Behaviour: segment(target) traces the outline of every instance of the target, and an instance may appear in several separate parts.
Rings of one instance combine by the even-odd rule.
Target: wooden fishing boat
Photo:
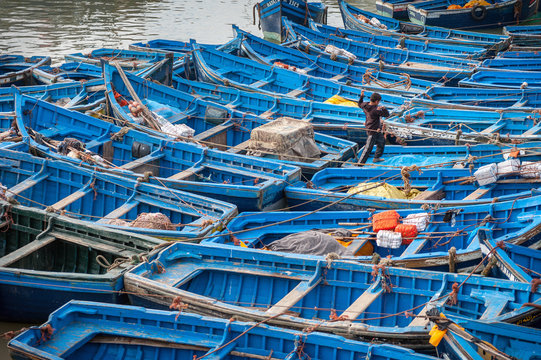
[[[143,181],[136,181],[103,173],[99,169],[89,170],[66,162],[35,157],[29,154],[0,148],[0,176],[8,199],[14,199],[23,205],[30,206],[82,220],[89,224],[97,224],[105,226],[168,239],[196,241],[200,237],[222,228],[237,212],[237,207],[231,204],[189,193],[148,184]],[[142,213],[162,213],[154,220],[146,220],[149,216]]]
[[[284,19],[283,24],[288,37],[288,41],[295,42],[295,46],[303,50],[307,47],[314,53],[348,63],[352,63],[374,68],[384,71],[396,73],[405,73],[411,76],[452,84],[456,84],[458,80],[467,77],[479,64],[477,60],[462,59],[436,55],[425,52],[417,52],[406,49],[390,48],[327,35],[288,21]],[[343,49],[351,54],[343,55]],[[329,46],[333,46],[332,51],[329,50]]]
[[[470,76],[471,77],[459,81],[459,86],[468,87],[491,88],[519,89],[522,88],[541,88],[541,72],[536,71],[502,70],[485,69],[481,68]]]
[[[99,78],[102,78],[102,71],[100,67],[86,63],[74,62],[67,62],[69,63],[64,63],[59,66],[41,66],[32,70],[32,75],[35,81],[40,84],[51,84],[59,82],[78,81],[86,81]]]
[[[519,48],[510,49],[506,51],[499,53],[494,57],[497,58],[537,58],[541,57],[541,55],[539,52],[539,47],[517,47]]]
[[[541,181],[539,178],[523,178],[511,175],[486,185],[480,185],[468,169],[431,169],[409,172],[402,177],[406,170],[381,168],[375,169],[353,168],[329,168],[317,173],[312,179],[309,184],[301,182],[286,187],[286,195],[289,206],[295,206],[295,210],[315,210],[323,207],[327,210],[364,210],[369,208],[384,209],[416,209],[428,206],[435,207],[464,206],[478,204],[489,204],[495,201],[513,200],[523,197],[529,197],[536,193]],[[392,198],[385,189],[389,184],[406,191],[400,198]],[[418,192],[411,193],[408,189],[418,189]]]
[[[362,88],[350,86],[330,80],[294,72],[275,66],[271,66],[259,63],[253,60],[236,56],[225,52],[207,48],[201,48],[194,42],[193,63],[196,69],[197,80],[206,82],[235,87],[244,90],[278,96],[318,101],[325,101],[336,95],[356,102],[359,98]],[[404,97],[382,93],[382,104],[392,108],[404,104]],[[371,94],[366,92],[367,96]]]
[[[437,349],[438,353],[448,354],[450,359],[466,359],[483,360],[489,357],[505,360],[533,360],[541,355],[541,330],[535,328],[488,320],[474,320],[453,316],[447,316],[443,312],[442,315],[430,315],[431,321],[443,330],[443,338]]]
[[[496,58],[492,59],[487,59],[482,62],[481,68],[485,68],[497,70],[506,70],[529,71],[541,71],[541,58]]]
[[[97,79],[84,82],[73,81],[71,82],[65,82],[49,85],[38,85],[18,87],[16,91],[26,95],[52,103],[67,109],[82,111],[90,110],[105,102],[105,88],[103,79]],[[14,90],[10,88],[0,88],[0,101],[3,105],[3,111],[15,112]]]
[[[541,126],[538,120],[540,114],[524,112],[519,108],[514,111],[501,112],[488,110],[482,111],[475,111],[459,109],[435,108],[431,109],[410,108],[384,122],[388,131],[405,143],[420,145],[425,144],[441,144],[439,145],[474,143],[493,143],[494,141],[502,143],[537,141],[541,139]]]
[[[427,0],[409,4],[407,8],[409,20],[413,23],[423,26],[440,26],[445,28],[478,30],[484,28],[494,28],[522,21],[534,15],[537,11],[538,1],[534,0],[529,1],[524,5],[522,1],[516,0],[495,0],[490,3],[486,2],[482,4],[475,2],[471,3],[467,0],[456,1],[440,0]],[[449,7],[455,5],[452,9]]]
[[[65,60],[69,62],[84,63],[100,66],[101,60],[118,62],[123,68],[130,70],[134,70],[146,68],[152,64],[164,59],[166,54],[153,52],[106,48],[100,48],[87,53],[77,53],[65,55]],[[176,55],[177,60],[179,55]]]
[[[535,112],[541,105],[541,90],[525,88],[524,89],[494,88],[454,87],[432,87],[423,94],[416,97],[410,101],[415,106],[420,106],[430,108],[466,109],[475,110],[513,111]]]
[[[154,247],[163,245],[164,241],[154,238],[97,226],[90,226],[85,222],[38,209],[9,203],[0,199],[1,226],[0,239],[0,291],[2,295],[0,310],[0,318],[4,321],[31,322],[42,321],[55,309],[72,299],[118,303],[126,303],[127,297],[119,292],[123,289],[122,275],[125,271],[141,260],[140,256],[150,252]]]
[[[380,15],[400,20],[408,20],[407,8],[408,4],[418,0],[376,0],[375,4],[376,10]]]
[[[300,168],[267,160],[209,149],[194,143],[182,142],[152,136],[134,129],[124,129],[107,122],[82,114],[64,110],[38,100],[21,96],[17,98],[18,110],[17,124],[21,134],[32,150],[48,158],[55,158],[91,168],[99,167],[104,171],[135,179],[149,172],[152,176],[147,180],[152,184],[165,186],[206,196],[233,203],[242,211],[255,211],[279,206],[283,201],[283,190],[286,184],[300,180]],[[71,157],[60,150],[66,138],[78,140],[84,149],[72,150],[79,156]],[[99,155],[96,161],[92,155]],[[110,134],[122,134],[122,136],[114,136]]]
[[[174,53],[185,54],[191,51],[191,46],[189,42],[161,39],[148,40],[150,41],[137,42],[129,45],[129,49],[138,51],[153,52]]]
[[[541,142],[528,142],[521,144],[501,144],[497,145],[489,144],[463,145],[433,146],[415,146],[385,145],[385,159],[377,163],[373,163],[373,157],[369,158],[364,167],[377,166],[400,168],[413,165],[431,168],[468,168],[475,170],[482,166],[495,162],[502,162],[508,159],[511,154],[524,161],[532,161],[536,162],[541,161]]]
[[[382,16],[360,9],[349,4],[346,1],[340,0],[339,5],[344,25],[346,29],[357,30],[377,34],[423,40],[431,42],[440,42],[464,45],[484,46],[492,52],[502,51],[508,47],[511,39],[507,36],[470,31],[463,31],[439,27],[429,26],[423,26],[409,23]],[[378,26],[370,23],[371,18],[377,19]]]
[[[21,55],[13,55],[5,54],[0,56],[0,86],[23,85],[31,85],[33,69],[42,66],[50,64],[51,60],[50,56],[39,56],[25,57]]]
[[[254,25],[255,23],[255,10],[257,7],[259,19],[259,26],[262,31],[265,38],[271,41],[279,43],[283,42],[282,33],[282,26],[281,19],[284,17],[298,23],[307,24],[309,18],[320,23],[327,23],[327,6],[320,2],[308,2],[304,0],[263,0],[254,6]]]
[[[534,46],[538,47],[541,46],[541,25],[508,25],[502,28],[503,34],[510,37],[512,43],[521,46]]]
[[[168,87],[154,83],[131,74],[125,74],[125,81],[116,68],[107,65],[104,75],[108,91],[107,95],[115,116],[123,123],[137,123],[129,113],[128,104],[121,105],[121,99],[134,99],[134,94],[141,99],[145,99],[146,104],[150,109],[164,114],[163,117],[172,124],[185,124],[195,131],[193,139],[208,146],[238,154],[247,154],[252,130],[262,125],[267,124],[268,120],[255,115],[238,111],[213,102],[204,100]],[[265,152],[262,157],[269,158],[279,162],[300,167],[305,175],[309,177],[316,172],[323,168],[339,164],[353,157],[356,143],[326,135],[315,133],[314,140],[321,153],[319,157],[305,159],[301,157],[287,159]],[[167,136],[155,130],[152,134]],[[128,89],[127,84],[131,87],[132,91]]]
[[[416,39],[405,39],[401,40],[388,36],[371,34],[317,23],[310,20],[310,28],[320,32],[328,36],[335,36],[359,42],[371,43],[375,45],[386,47],[405,49],[418,52],[428,53],[441,56],[446,56],[458,58],[477,59],[485,57],[488,51],[486,48],[466,45],[450,44],[423,41]]]
[[[258,359],[291,359],[299,357],[309,359],[331,359],[341,360],[370,357],[388,360],[433,360],[437,358],[390,345],[364,343],[329,334],[314,332],[304,333],[266,325],[208,317],[182,312],[151,310],[139,307],[114,305],[79,301],[72,301],[54,312],[44,325],[32,327],[11,340],[8,346],[12,357],[17,360],[58,359],[86,359],[90,358],[143,360],[158,359],[164,360],[205,358],[224,359],[234,358],[239,360]],[[49,337],[46,329],[55,329]]]
[[[539,270],[541,266],[541,258],[540,243],[535,236],[522,246],[514,244],[506,244],[499,248],[497,240],[489,229],[483,229],[479,234],[480,243],[482,252],[495,262],[495,266],[492,272],[495,276],[507,278],[514,281],[519,281],[531,283],[533,279],[537,279],[541,277]]]
[[[422,317],[433,306],[447,313],[474,319],[488,318],[499,321],[528,324],[540,316],[541,289],[532,289],[529,284],[485,277],[388,267],[380,267],[343,260],[323,260],[299,254],[292,256],[253,249],[231,248],[224,252],[223,246],[197,245],[176,243],[124,275],[124,284],[132,303],[161,308],[170,306],[174,299],[185,311],[241,320],[264,321],[268,324],[300,330],[315,326],[317,330],[358,339],[397,344],[417,348],[427,348],[428,321]],[[422,316],[412,318],[404,316],[405,312]]]
[[[380,261],[384,265],[440,271],[459,272],[470,272],[481,260],[481,251],[477,231],[482,228],[488,231],[494,229],[493,240],[519,244],[541,238],[541,220],[535,219],[537,211],[541,210],[541,195],[536,197],[492,204],[474,205],[442,210],[401,210],[397,213],[403,218],[410,217],[428,218],[425,230],[419,230],[416,236],[403,240],[402,244],[395,248],[388,248],[386,243],[377,241],[376,233],[372,231],[372,218],[376,213],[369,211],[323,211],[312,213],[295,211],[289,212],[273,212],[272,216],[264,213],[243,213],[228,224],[228,231],[202,241],[202,243],[210,243],[221,244],[225,247],[246,247],[292,253],[309,254],[323,258],[331,252],[337,252],[341,257],[372,264]],[[502,219],[506,219],[509,226],[500,227]],[[304,247],[299,243],[294,243],[295,239],[308,246]],[[326,233],[325,242],[320,238]]]
[[[410,96],[426,91],[426,89],[437,85],[437,83],[404,75],[390,73],[367,67],[348,64],[337,62],[325,57],[308,54],[297,49],[278,45],[271,43],[244,31],[233,25],[234,31],[239,39],[236,54],[246,56],[258,62],[269,65],[273,65],[312,76],[334,80],[344,84],[356,86],[372,91],[377,91],[381,93],[398,94],[405,96]]]

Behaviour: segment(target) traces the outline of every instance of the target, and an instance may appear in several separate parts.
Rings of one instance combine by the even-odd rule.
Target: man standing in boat
[[[363,165],[367,160],[373,148],[374,144],[376,144],[376,149],[373,161],[375,163],[383,161],[382,155],[385,147],[385,136],[383,130],[383,122],[381,121],[381,117],[388,117],[390,112],[384,107],[379,105],[381,98],[381,94],[374,92],[370,97],[370,101],[368,102],[363,101],[364,97],[364,90],[362,90],[358,104],[359,107],[364,110],[366,119],[365,124],[365,128],[367,135],[366,143],[363,151],[359,159],[358,164]]]

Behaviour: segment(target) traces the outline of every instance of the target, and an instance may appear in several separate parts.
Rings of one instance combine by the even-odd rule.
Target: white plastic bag
[[[379,247],[382,247],[395,249],[400,247],[402,243],[402,237],[401,233],[393,232],[395,231],[384,230],[380,230],[377,234],[377,238],[376,242]]]
[[[521,166],[520,169],[520,175],[525,178],[540,178],[541,176],[541,162],[524,161]]]
[[[405,224],[416,225],[418,233],[419,232],[421,232],[425,230],[428,224],[429,220],[429,214],[425,212],[422,213],[410,214],[406,216],[407,217],[402,220],[403,224]]]
[[[517,158],[511,158],[507,160],[497,164],[497,175],[499,176],[503,176],[510,175],[510,174],[518,172],[520,169],[520,160]]]
[[[474,176],[480,186],[481,186],[494,183],[498,180],[497,173],[497,166],[495,163],[491,163],[483,166],[478,169],[474,174]]]

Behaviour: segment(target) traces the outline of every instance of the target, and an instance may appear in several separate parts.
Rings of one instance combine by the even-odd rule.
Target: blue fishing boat
[[[128,70],[136,70],[145,68],[158,61],[165,59],[166,54],[154,52],[119,49],[107,48],[100,48],[87,53],[75,53],[64,56],[66,61],[70,62],[83,63],[99,66],[101,65],[101,60],[110,61],[114,61],[120,64],[124,68]],[[180,55],[176,55],[177,59]]]
[[[449,87],[432,87],[423,94],[416,97],[410,101],[415,106],[419,106],[429,108],[441,108],[473,110],[514,111],[535,112],[541,105],[541,89],[531,89],[527,88],[521,89],[497,88]]]
[[[368,208],[385,209],[416,209],[427,206],[436,207],[464,206],[478,204],[489,204],[495,201],[513,200],[522,197],[528,197],[536,194],[541,183],[539,178],[522,178],[512,174],[500,180],[494,175],[495,182],[483,185],[484,181],[471,175],[470,169],[421,169],[413,171],[406,169],[393,169],[379,168],[375,169],[353,168],[328,168],[314,175],[309,184],[301,182],[286,187],[286,195],[289,206],[295,206],[296,210],[316,210],[325,206],[325,210],[364,210]],[[393,191],[388,189],[389,185],[404,190],[401,194],[395,196]]]
[[[93,109],[105,102],[105,88],[103,79],[97,79],[84,82],[66,82],[49,85],[38,85],[17,87],[17,91],[26,95],[52,103],[67,109],[82,111]],[[3,111],[15,111],[14,96],[13,98],[14,91],[10,88],[0,88],[0,101],[3,105]]]
[[[379,69],[379,70],[396,73],[405,73],[411,76],[442,82],[448,84],[456,84],[458,80],[467,77],[479,64],[478,60],[462,59],[436,55],[423,52],[411,51],[407,49],[390,48],[364,43],[327,35],[288,21],[284,19],[284,27],[288,36],[288,41],[295,42],[295,46],[303,50],[308,47],[311,52],[341,61]]]
[[[481,252],[479,239],[477,232],[481,228],[485,231],[494,229],[493,237],[495,241],[518,244],[541,238],[541,220],[535,220],[536,212],[541,210],[541,195],[531,198],[489,204],[466,206],[442,210],[401,210],[397,212],[402,219],[419,219],[421,226],[414,237],[403,237],[401,244],[394,248],[390,248],[387,243],[380,241],[373,229],[372,220],[380,212],[364,211],[323,211],[311,213],[297,211],[265,213],[243,213],[228,224],[228,230],[201,242],[221,244],[225,247],[244,247],[270,250],[279,252],[307,254],[323,258],[330,253],[335,253],[344,259],[353,259],[365,263],[381,263],[386,265],[439,271],[460,272],[469,271],[481,261]],[[507,218],[508,227],[500,228],[497,220],[487,220],[490,218]]]
[[[136,263],[142,261],[141,257],[152,251],[153,247],[159,247],[165,244],[163,240],[94,225],[90,226],[85,222],[31,207],[16,205],[0,200],[1,231],[0,236],[0,291],[2,295],[0,317],[2,321],[32,322],[43,321],[55,309],[72,299],[118,303],[126,303],[127,297],[119,292],[123,289],[122,275],[125,271]]]
[[[341,83],[360,87],[372,91],[377,91],[381,93],[398,94],[405,96],[409,96],[423,92],[428,88],[437,85],[433,82],[404,75],[395,74],[382,71],[373,68],[337,62],[325,57],[308,54],[297,49],[278,45],[272,43],[241,30],[237,27],[233,26],[234,31],[239,39],[236,54],[241,54],[261,63],[280,67],[312,76],[330,79]]]
[[[173,301],[187,311],[227,318],[235,317],[300,330],[315,326],[320,331],[366,340],[372,340],[418,348],[427,348],[428,320],[422,317],[431,307],[437,307],[445,313],[460,315],[474,320],[488,318],[498,321],[527,324],[536,321],[540,315],[541,289],[532,289],[529,284],[485,277],[378,266],[328,258],[324,260],[312,256],[295,254],[295,256],[245,248],[230,248],[225,251],[223,246],[199,245],[176,243],[125,274],[124,284],[133,304],[160,308],[169,307]],[[415,318],[404,316],[406,311]]]
[[[321,23],[327,23],[327,6],[320,2],[308,2],[304,0],[263,0],[254,6],[254,25],[255,23],[255,9],[257,8],[259,19],[259,27],[262,31],[265,38],[272,41],[279,43],[283,42],[281,19],[285,17],[295,22],[305,24],[311,19]]]
[[[541,267],[541,258],[540,243],[535,235],[522,246],[515,244],[510,244],[506,243],[501,246],[495,238],[490,229],[482,229],[479,234],[480,243],[483,254],[490,256],[491,262],[496,264],[492,269],[492,273],[499,277],[504,277],[514,281],[520,281],[528,283],[532,283],[532,279],[539,279],[541,275],[539,271]]]
[[[418,108],[412,107],[385,121],[387,131],[394,135],[399,143],[407,143],[419,145],[427,144],[454,145],[469,143],[492,143],[496,142],[503,143],[534,141],[541,141],[541,125],[539,121],[539,114],[534,112],[530,113],[523,111],[519,108],[514,111],[507,111],[503,112],[487,110],[483,111],[479,110],[475,111],[460,109],[434,108]]]
[[[497,58],[540,58],[541,54],[538,47],[531,48],[527,47],[520,47],[518,48],[510,49],[506,51],[499,53],[494,57]]]
[[[105,226],[168,239],[191,241],[196,241],[200,237],[222,228],[237,212],[237,207],[231,204],[189,193],[148,184],[143,181],[138,181],[103,173],[98,169],[90,170],[62,161],[39,158],[26,153],[4,149],[0,149],[0,176],[8,199],[14,199],[24,206],[30,206],[82,220],[89,224],[97,224]]]
[[[485,68],[499,70],[506,70],[529,71],[541,71],[541,58],[495,58],[491,59],[487,59],[482,62],[481,68]]]
[[[268,125],[268,120],[255,115],[238,111],[213,102],[197,98],[192,95],[143,79],[132,74],[125,74],[125,81],[116,67],[106,66],[104,72],[105,82],[108,89],[107,95],[114,114],[123,123],[138,123],[130,113],[128,102],[122,104],[122,99],[127,100],[134,99],[134,93],[141,99],[145,99],[145,105],[151,110],[160,115],[172,125],[184,124],[195,131],[192,140],[186,136],[180,136],[191,141],[195,140],[208,146],[238,154],[248,154],[251,134],[255,129],[263,125]],[[261,156],[276,161],[300,167],[305,175],[309,176],[323,168],[341,163],[353,157],[356,143],[322,134],[316,133],[312,136],[320,153],[311,155],[283,156],[267,151],[262,152]],[[159,130],[151,133],[164,137],[171,138]],[[165,131],[175,138],[180,134],[171,134],[170,130]],[[132,94],[127,86],[128,82],[133,90]],[[155,116],[150,114],[147,119]]]
[[[428,53],[436,55],[454,57],[459,58],[476,59],[482,58],[486,56],[488,51],[485,47],[475,46],[429,42],[416,39],[398,39],[388,36],[378,35],[340,28],[332,26],[321,24],[311,21],[310,28],[320,32],[328,36],[335,36],[365,43],[371,43],[375,45],[394,48],[405,49],[417,52]]]
[[[376,0],[375,4],[377,12],[381,15],[392,18],[402,20],[408,20],[407,6],[411,3],[420,0]]]
[[[36,82],[42,84],[51,84],[59,82],[76,81],[86,81],[99,78],[102,78],[102,70],[98,66],[85,63],[81,63],[67,62],[69,63],[64,63],[59,66],[43,66],[33,69],[32,74],[33,77]]]
[[[537,47],[541,46],[541,25],[509,25],[502,28],[502,33],[510,37],[512,43],[521,46],[533,46]]]
[[[541,330],[531,327],[522,326],[489,320],[472,320],[461,317],[451,316],[434,310],[429,317],[438,328],[439,336],[443,335],[443,339],[437,347],[438,353],[448,354],[450,359],[457,360],[466,359],[483,360],[489,357],[505,360],[532,360],[541,356]]]
[[[535,71],[505,70],[497,70],[481,68],[469,77],[459,81],[459,86],[468,87],[493,88],[519,89],[524,88],[541,88],[541,72]]]
[[[148,52],[156,52],[185,54],[191,52],[191,46],[189,42],[161,39],[148,40],[150,41],[137,42],[129,45],[129,49],[132,50]]]
[[[140,307],[115,305],[77,301],[72,301],[54,312],[43,326],[34,326],[14,338],[8,345],[13,359],[19,360],[56,359],[120,359],[141,360],[160,359],[164,360],[205,358],[222,359],[292,359],[296,358],[345,360],[367,357],[388,360],[436,360],[437,358],[392,345],[364,343],[329,334],[311,331],[306,333],[261,324],[249,323],[231,319],[227,320],[179,312],[152,310]]]
[[[300,168],[254,157],[249,157],[206,148],[194,143],[175,141],[152,136],[134,129],[123,129],[112,124],[86,115],[65,110],[44,102],[23,96],[17,97],[18,110],[17,124],[23,139],[33,151],[39,153],[48,158],[56,158],[90,168],[100,167],[102,171],[136,179],[150,172],[149,182],[156,185],[190,192],[233,203],[242,211],[255,211],[280,206],[283,201],[283,190],[286,184],[300,180]],[[65,150],[66,139],[75,140],[80,148],[73,144],[70,151]],[[116,137],[110,134],[123,134]]]
[[[409,20],[413,23],[423,26],[440,26],[446,28],[478,30],[484,28],[495,28],[519,22],[532,16],[537,12],[538,0],[531,0],[524,3],[520,0],[495,0],[491,2],[470,2],[470,0],[451,1],[447,0],[427,0],[409,4],[407,8]]]
[[[391,36],[425,40],[431,42],[441,42],[453,44],[483,46],[493,52],[501,51],[507,48],[511,39],[507,36],[470,31],[463,31],[439,27],[429,26],[423,26],[382,16],[360,9],[340,0],[339,4],[345,28],[348,29]]]
[[[508,159],[511,155],[515,156],[523,161],[531,161],[536,162],[541,161],[541,155],[538,150],[541,148],[541,142],[528,142],[521,144],[503,144],[495,145],[491,144],[432,146],[417,146],[385,145],[385,160],[374,164],[371,156],[364,166],[379,166],[399,168],[413,165],[431,168],[446,168],[450,167],[457,168],[469,168],[473,170],[485,165],[495,162],[502,162]]]
[[[232,55],[225,52],[207,48],[202,48],[194,43],[193,62],[196,69],[197,80],[206,82],[235,87],[244,90],[278,96],[318,101],[325,101],[336,95],[357,102],[362,90],[358,87],[350,86],[327,79],[320,78],[290,71],[283,69],[278,66],[271,66],[259,63],[253,60]],[[382,104],[391,107],[397,107],[404,103],[404,97],[382,93]],[[367,97],[371,94],[367,92]]]
[[[39,56],[25,57],[21,55],[11,55],[5,54],[0,56],[0,86],[23,85],[31,85],[33,69],[42,66],[47,65],[51,63],[51,58],[48,56]]]

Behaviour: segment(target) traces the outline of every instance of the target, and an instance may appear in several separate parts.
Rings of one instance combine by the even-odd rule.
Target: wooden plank
[[[354,255],[368,242],[368,238],[366,237],[364,238],[358,238],[352,241],[350,245],[348,246],[348,250],[351,250],[352,254],[354,254]]]
[[[425,316],[428,308],[428,304],[426,305],[425,305],[418,315],[409,323],[408,327],[416,326],[420,326],[424,327],[428,325],[429,323],[429,319],[421,316]]]
[[[21,193],[35,185],[49,176],[45,174],[43,176],[43,174],[40,176],[32,176],[17,184],[12,187],[13,188],[8,189],[7,193],[8,197],[12,197]]]
[[[435,190],[426,190],[422,192],[412,199],[415,200],[440,200],[444,197],[444,193],[442,188]]]
[[[167,178],[167,179],[172,180],[186,180],[190,177],[197,173],[200,169],[201,168],[196,169],[192,168],[189,168],[174,174]]]
[[[109,162],[109,163],[113,163],[114,157],[114,148],[111,140],[107,142],[105,142],[102,146],[102,155],[103,159]]]
[[[481,131],[480,133],[485,134],[489,133],[493,133],[499,130],[505,126],[505,122],[501,121],[496,122],[496,123]]]
[[[297,97],[307,91],[305,90],[307,89],[296,89],[287,93],[287,96],[293,97]]]
[[[249,85],[250,87],[259,88],[269,84],[269,81],[263,80],[259,80]]]
[[[303,281],[301,282],[278,302],[265,312],[265,315],[272,316],[280,314],[286,312],[297,303],[313,289],[317,285],[322,281],[319,278],[310,285],[310,281]]]
[[[60,240],[66,241],[78,245],[83,246],[108,253],[117,255],[123,253],[133,253],[133,251],[126,249],[122,249],[121,246],[113,246],[108,244],[102,243],[95,241],[89,241],[77,236],[70,235],[60,232],[54,231],[49,234],[55,237]]]
[[[217,125],[209,129],[194,136],[194,139],[199,140],[204,140],[211,137],[215,136],[218,134],[227,130],[233,126],[233,124],[228,124],[230,125]]]
[[[58,202],[50,206],[57,210],[60,210],[64,208],[74,202],[80,199],[86,195],[88,191],[83,191],[79,190],[58,201]]]
[[[383,288],[381,286],[381,280],[379,280],[374,283],[359,296],[341,315],[341,317],[347,317],[348,320],[354,320],[368,308],[379,296],[383,292]]]
[[[132,161],[121,166],[119,167],[126,170],[132,170],[143,165],[152,161],[157,160],[165,156],[165,152],[159,151],[157,155],[154,152],[138,159]]]
[[[110,220],[119,218],[127,213],[139,204],[139,202],[137,201],[129,201],[112,211],[103,218],[97,221],[96,223],[103,224],[105,224]]]
[[[475,200],[480,198],[486,194],[492,189],[490,188],[477,188],[475,191],[466,196],[463,200]]]
[[[339,74],[334,76],[330,79],[333,80],[337,81],[342,79],[346,77],[347,76],[343,74]]]
[[[521,135],[523,137],[533,135],[537,133],[540,129],[541,128],[541,124],[539,124],[537,125],[532,127],[526,131]]]
[[[57,239],[52,236],[46,236],[39,240],[35,240],[20,248],[0,258],[0,267],[5,267],[10,265],[29,255],[39,249],[51,243]]]
[[[270,110],[266,110],[266,111],[259,115],[260,117],[265,119],[269,119],[273,116],[274,112],[269,109]]]
[[[249,140],[247,140],[227,150],[227,152],[232,153],[239,153],[247,149],[249,144]]]
[[[408,246],[404,251],[401,256],[404,256],[416,254],[423,248],[427,241],[426,237],[425,239],[414,239]]]

